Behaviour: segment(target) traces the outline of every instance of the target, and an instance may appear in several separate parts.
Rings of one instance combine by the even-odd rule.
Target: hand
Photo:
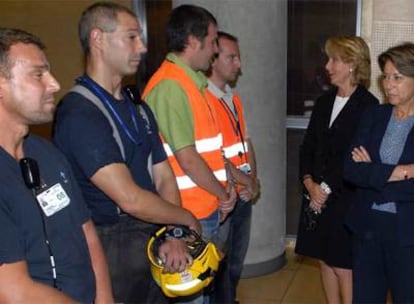
[[[320,213],[322,212],[322,209],[325,204],[327,199],[329,195],[325,192],[319,184],[312,181],[310,185],[307,188],[310,198],[310,207],[317,212]]]
[[[363,146],[359,146],[354,148],[351,153],[352,154],[352,158],[354,162],[371,162],[371,160],[370,156],[368,152]]]
[[[224,220],[230,212],[234,209],[236,202],[237,198],[237,194],[234,188],[235,187],[231,187],[226,200],[223,200],[225,201],[219,199],[220,220],[220,221],[224,221]]]
[[[202,227],[199,221],[191,214],[192,218],[192,223],[188,225],[189,229],[196,231],[199,235],[202,235]]]
[[[320,204],[315,201],[313,201],[311,200],[309,205],[311,209],[318,213],[322,213],[322,210],[324,206],[324,204]]]
[[[238,194],[241,199],[242,200],[246,202],[251,201],[253,204],[258,197],[260,193],[260,183],[258,179],[251,178],[251,183],[248,184],[250,185],[244,186],[239,185],[241,186],[238,189]]]
[[[260,180],[256,178],[252,177],[250,177],[250,182],[247,186],[247,190],[248,190],[250,194],[250,199],[248,200],[254,200],[258,198],[260,191],[261,186],[260,184]],[[242,196],[239,193],[240,197]]]
[[[238,192],[239,196],[243,201],[247,202],[252,200],[252,195],[250,191],[246,188],[242,187],[244,188],[241,188]]]
[[[158,254],[162,261],[164,265],[163,270],[164,273],[171,273],[180,272],[184,271],[186,267],[192,264],[193,260],[188,250],[188,248],[184,240],[178,239],[170,239],[172,240],[167,240],[160,246]]]
[[[391,179],[393,181],[398,181],[407,180],[413,178],[413,173],[414,165],[412,164],[408,164],[404,165],[397,165],[394,170],[392,174]]]

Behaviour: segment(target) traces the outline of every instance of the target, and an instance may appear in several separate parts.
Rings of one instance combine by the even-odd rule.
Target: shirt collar
[[[168,53],[166,57],[167,60],[175,64],[184,70],[188,75],[195,83],[196,85],[199,89],[201,92],[207,85],[207,78],[204,74],[204,73],[200,71],[196,72],[191,68],[182,60],[175,54],[173,53]]]
[[[208,89],[219,99],[228,99],[232,100],[234,92],[232,88],[227,84],[225,85],[224,92],[219,88],[209,79],[207,81]]]

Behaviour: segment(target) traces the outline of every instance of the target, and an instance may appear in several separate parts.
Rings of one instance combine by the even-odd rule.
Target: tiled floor
[[[314,260],[297,256],[293,253],[293,244],[286,247],[287,264],[284,268],[272,274],[267,275],[254,278],[242,279],[239,284],[238,293],[238,298],[241,304],[320,304],[324,303],[324,298],[320,280],[318,267]]]

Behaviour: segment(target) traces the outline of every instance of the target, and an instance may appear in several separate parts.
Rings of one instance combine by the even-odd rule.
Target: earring
[[[351,69],[350,67],[349,72],[352,73],[353,71],[352,67]]]

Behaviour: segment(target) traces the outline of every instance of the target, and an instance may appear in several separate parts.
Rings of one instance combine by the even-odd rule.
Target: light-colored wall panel
[[[371,91],[375,95],[382,101],[385,102],[381,89],[381,85],[379,78],[381,72],[378,66],[377,59],[378,55],[390,47],[402,42],[409,41],[414,42],[414,0],[362,0],[362,31],[361,35],[366,40],[370,47],[372,67]]]
[[[374,0],[374,16],[375,20],[404,22],[402,21],[413,22],[414,20],[414,0]]]
[[[372,73],[371,90],[381,101],[385,101],[381,89],[381,84],[379,78],[381,72],[378,65],[377,60],[378,55],[390,47],[398,44],[404,42],[409,41],[414,42],[414,22],[402,22],[380,21],[374,21],[373,26],[373,31],[371,47],[372,65]]]

